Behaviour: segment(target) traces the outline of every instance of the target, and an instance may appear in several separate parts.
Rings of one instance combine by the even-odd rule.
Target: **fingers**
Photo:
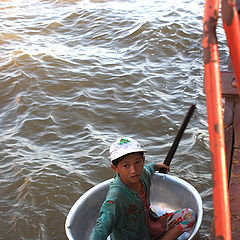
[[[170,167],[163,163],[159,163],[157,164],[157,168],[158,172],[161,168],[165,168],[166,169],[166,173],[169,173],[170,171]]]
[[[166,173],[169,173],[170,171],[170,167],[164,164],[163,163],[163,167],[166,169]]]

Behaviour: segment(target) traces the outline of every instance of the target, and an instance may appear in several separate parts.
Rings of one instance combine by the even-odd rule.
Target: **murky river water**
[[[46,0],[1,0],[0,5],[1,48],[0,61],[0,125],[0,184],[0,239],[66,239],[64,228],[65,219],[74,202],[87,190],[96,184],[113,176],[113,171],[109,168],[108,147],[119,135],[133,136],[141,142],[148,151],[147,161],[163,161],[191,104],[195,103],[197,108],[176,153],[171,166],[171,173],[191,183],[201,194],[204,206],[203,224],[196,239],[207,239],[211,228],[213,209],[211,198],[211,176],[205,98],[203,91],[202,32],[203,0],[192,1],[140,0],[96,0],[88,1],[60,0],[56,1]],[[226,63],[227,51],[225,46],[220,46],[221,61]],[[224,41],[220,30],[220,43]]]

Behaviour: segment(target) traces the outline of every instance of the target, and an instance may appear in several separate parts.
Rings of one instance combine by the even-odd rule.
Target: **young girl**
[[[191,230],[195,222],[195,215],[193,210],[187,208],[171,213],[167,213],[159,217],[150,209],[150,193],[151,177],[153,173],[163,167],[169,171],[169,167],[161,163],[154,163],[144,166],[145,158],[144,153],[146,152],[137,141],[131,138],[124,138],[120,137],[117,141],[112,144],[110,148],[110,158],[112,163],[111,167],[116,173],[114,180],[110,185],[108,193],[100,211],[100,215],[90,237],[91,240],[105,240],[110,235],[112,240],[168,240],[177,239],[183,232]]]

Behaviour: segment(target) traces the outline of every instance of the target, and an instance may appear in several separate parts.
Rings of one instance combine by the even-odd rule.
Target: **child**
[[[159,240],[157,239],[166,240],[177,239],[183,232],[191,230],[195,222],[195,215],[192,210],[187,208],[171,213],[167,213],[159,217],[150,209],[150,193],[151,177],[153,173],[163,167],[169,171],[169,167],[162,163],[152,163],[144,166],[145,158],[144,153],[146,152],[137,141],[131,138],[123,138],[121,137],[110,146],[110,158],[112,163],[111,167],[116,173],[114,180],[110,185],[108,193],[100,211],[100,215],[90,237],[91,240],[105,240],[110,235],[112,240]]]

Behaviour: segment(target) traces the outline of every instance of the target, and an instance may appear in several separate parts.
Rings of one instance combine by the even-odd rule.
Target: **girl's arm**
[[[94,228],[90,237],[90,240],[106,240],[112,231],[112,228],[114,224],[115,216],[114,214],[115,210],[115,203],[111,201],[108,201],[106,200],[103,205],[100,211],[100,216],[97,220],[97,222]]]
[[[169,166],[168,166],[164,164],[159,162],[160,163],[151,163],[144,166],[145,169],[151,178],[152,174],[154,174],[155,171],[159,171],[162,168],[166,168],[167,171],[165,172],[168,173],[170,172],[170,170]]]

